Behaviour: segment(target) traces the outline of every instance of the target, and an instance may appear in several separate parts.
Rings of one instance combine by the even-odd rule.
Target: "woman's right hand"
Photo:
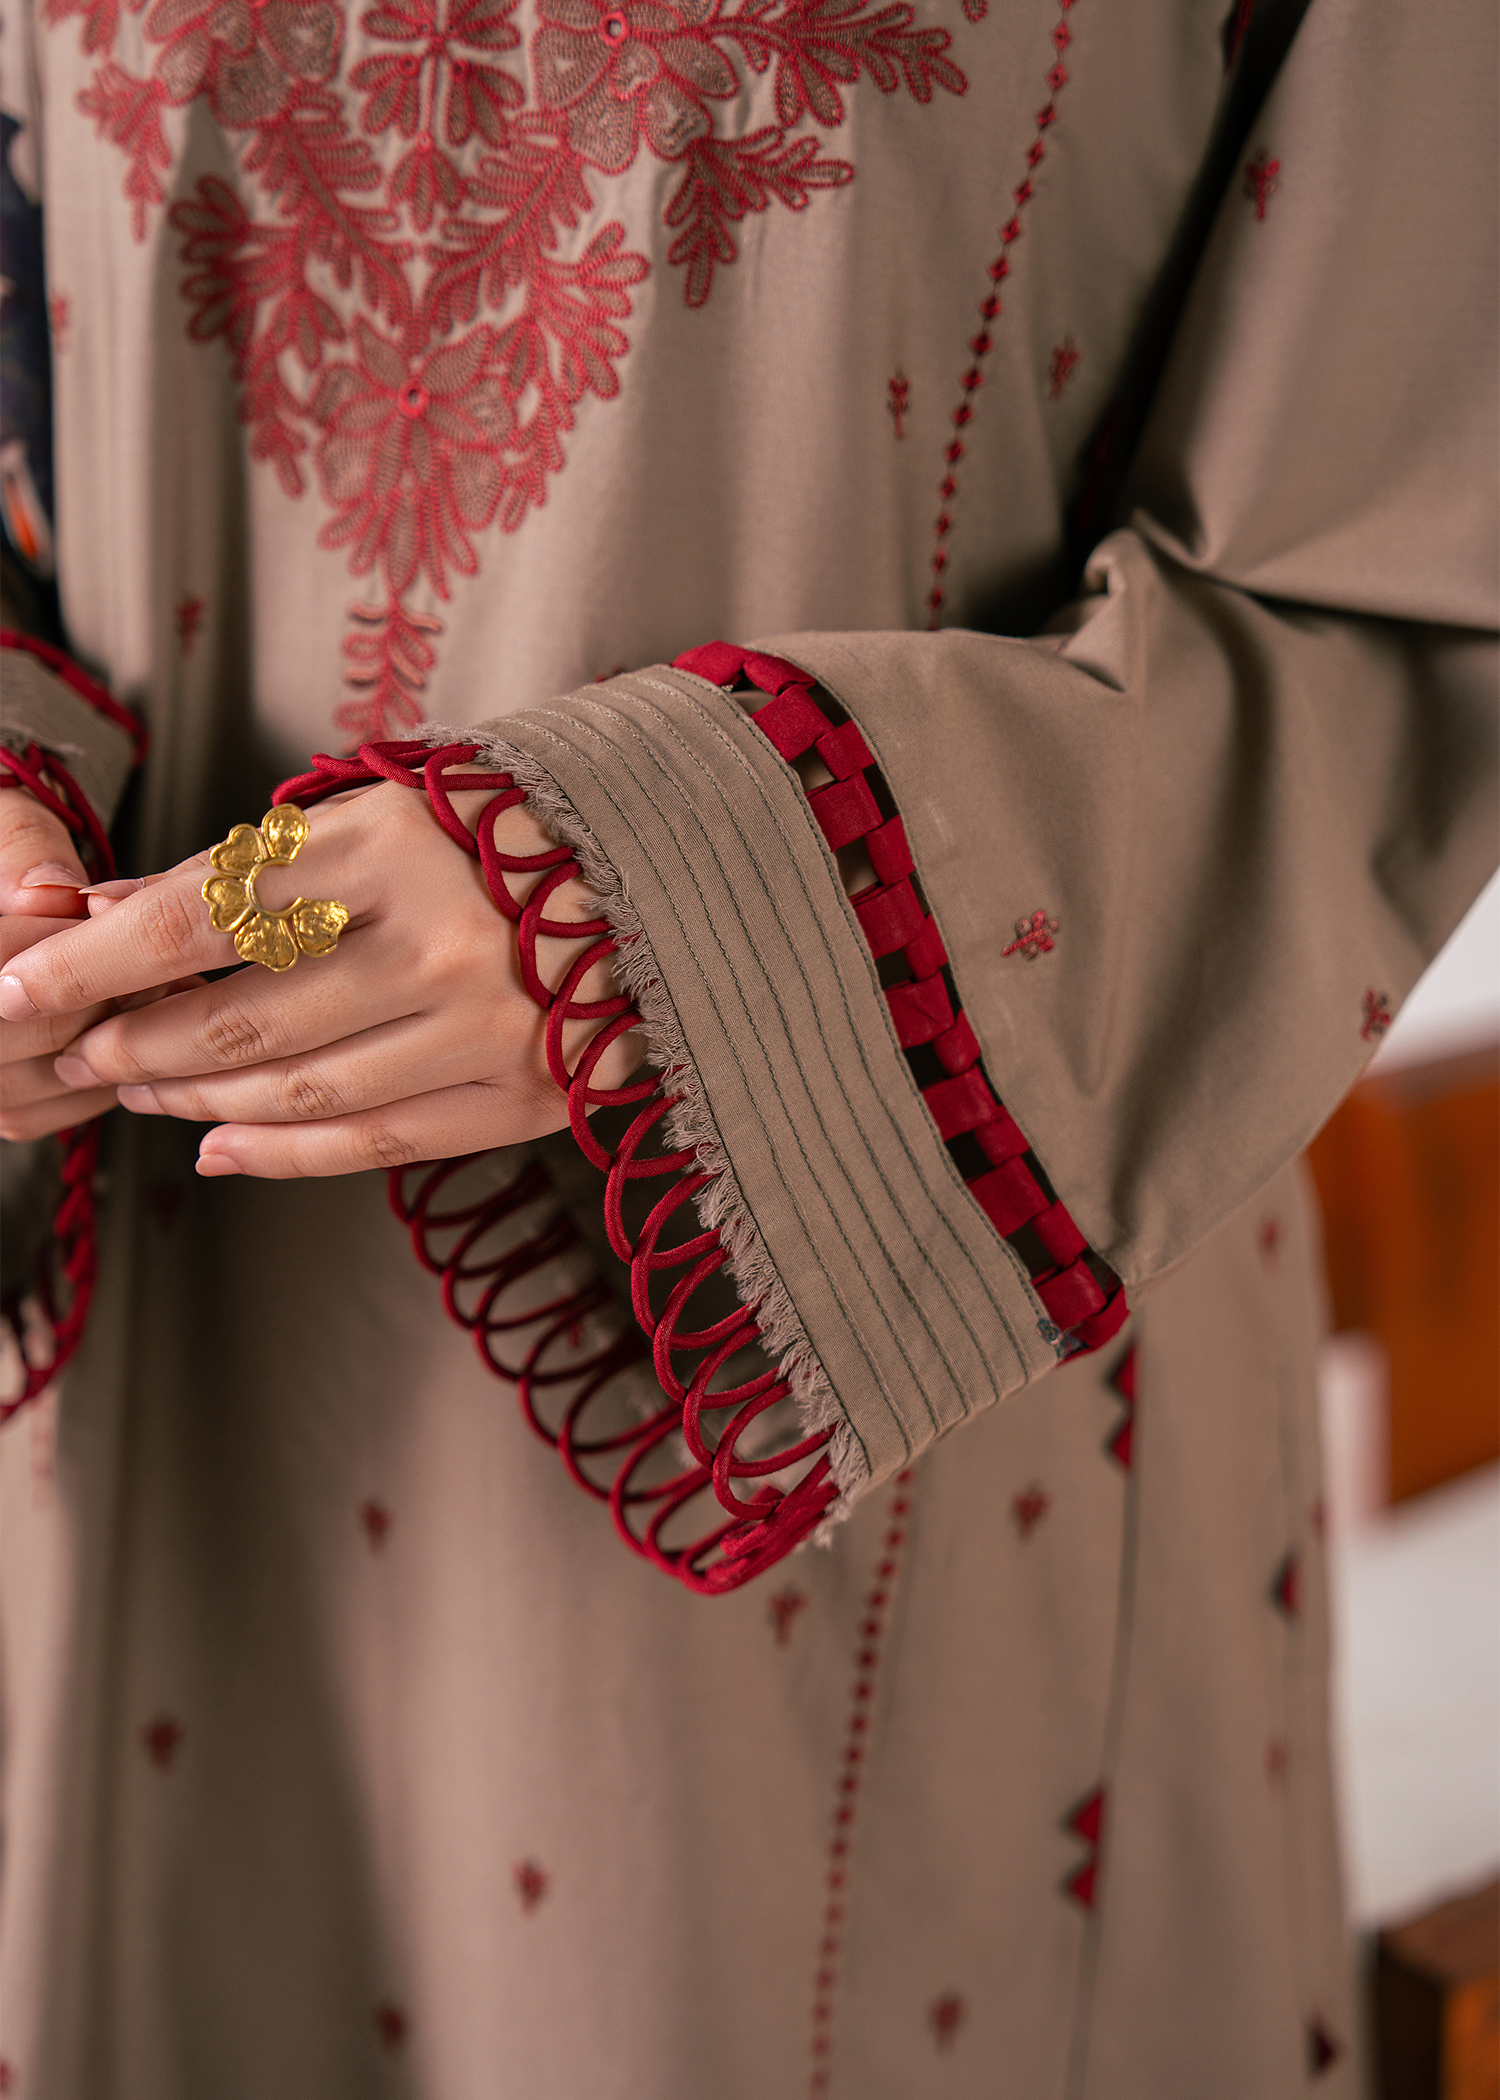
[[[79,889],[89,882],[66,826],[22,787],[0,791],[0,964],[84,915]],[[64,1087],[53,1072],[53,1059],[75,1038],[117,1009],[112,1002],[92,1005],[81,1012],[0,1023],[0,1138],[25,1140],[80,1123],[116,1104],[116,1090],[110,1086],[81,1092]]]

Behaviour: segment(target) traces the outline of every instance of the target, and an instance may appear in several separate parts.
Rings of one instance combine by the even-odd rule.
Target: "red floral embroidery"
[[[1360,1031],[1361,1039],[1367,1041],[1378,1041],[1392,1024],[1393,1018],[1387,994],[1371,987],[1364,992],[1362,1003],[1363,1021]]]
[[[902,369],[898,368],[888,383],[888,410],[893,420],[895,437],[899,440],[905,437],[905,422],[910,392],[910,381]]]
[[[1102,1786],[1088,1796],[1066,1819],[1065,1828],[1089,1848],[1085,1860],[1067,1876],[1063,1885],[1065,1892],[1085,1910],[1094,1909],[1097,1895],[1106,1806],[1106,1790]]]
[[[551,1877],[535,1860],[528,1859],[516,1864],[513,1870],[514,1883],[523,1914],[532,1915],[550,1891]]]
[[[1033,1484],[1016,1496],[1011,1505],[1012,1515],[1022,1539],[1027,1539],[1052,1506],[1052,1499],[1040,1485]]]
[[[1280,159],[1269,159],[1266,151],[1263,147],[1257,157],[1245,165],[1245,194],[1254,200],[1256,221],[1265,221],[1269,199],[1279,190]]]
[[[81,16],[84,48],[102,55],[78,103],[125,158],[135,237],[164,198],[171,162],[162,113],[202,99],[223,129],[238,134],[245,201],[219,176],[203,176],[169,215],[181,241],[192,338],[226,345],[254,458],[271,463],[288,495],[303,493],[308,450],[332,515],[323,544],[348,548],[351,570],[381,576],[383,601],[360,608],[345,650],[350,692],[337,721],[358,740],[383,738],[418,719],[439,625],[404,602],[420,582],[447,598],[453,577],[478,570],[475,536],[494,525],[511,533],[544,501],[584,395],[615,396],[634,289],[650,270],[615,220],[578,232],[597,212],[594,178],[620,176],[645,150],[672,169],[662,213],[690,307],[709,298],[716,271],[738,257],[734,226],[777,203],[797,212],[855,172],[798,127],[842,125],[848,92],[866,77],[884,94],[965,93],[947,29],[916,25],[913,0],[539,0],[529,55],[532,92],[499,59],[520,47],[515,0],[377,0],[357,21],[380,46],[341,74],[345,16],[333,0],[152,0],[142,25],[151,67],[142,78],[110,57],[119,24],[115,0],[48,0],[49,20]],[[738,136],[732,128],[753,76],[772,73],[775,122]]]
[[[928,2018],[938,2049],[943,2050],[950,2048],[969,2010],[965,2000],[959,1993],[949,1992],[935,1999],[928,2008]]]
[[[185,1735],[183,1725],[172,1717],[163,1715],[146,1724],[141,1731],[141,1741],[150,1759],[159,1769],[171,1769]]]
[[[67,295],[56,292],[47,301],[53,353],[60,356],[68,346],[71,317],[71,302]]]
[[[1049,366],[1049,398],[1056,400],[1060,397],[1078,364],[1082,353],[1070,335],[1065,337],[1052,350]]]
[[[178,600],[175,616],[175,623],[181,655],[185,658],[191,655],[201,624],[205,602],[195,593],[184,593]]]
[[[1052,951],[1055,944],[1051,937],[1060,929],[1057,918],[1049,918],[1043,910],[1036,910],[1029,918],[1021,917],[1015,923],[1017,939],[1001,950],[1002,958],[1018,953],[1028,960],[1033,960],[1043,953]]]
[[[768,1615],[773,1626],[777,1645],[784,1648],[789,1646],[793,1624],[798,1613],[807,1607],[808,1600],[805,1594],[794,1586],[788,1586],[772,1596],[768,1602]]]
[[[408,2031],[409,2022],[405,2013],[391,2001],[382,2001],[373,2008],[372,2018],[375,2029],[381,2043],[386,2048],[393,2051],[403,2047]]]
[[[1276,1273],[1279,1263],[1279,1251],[1282,1234],[1282,1228],[1278,1219],[1268,1218],[1261,1223],[1257,1231],[1257,1243],[1263,1265],[1271,1274]]]
[[[361,1504],[358,1515],[372,1552],[377,1552],[383,1548],[394,1521],[392,1514],[386,1506],[374,1499],[369,1499]]]

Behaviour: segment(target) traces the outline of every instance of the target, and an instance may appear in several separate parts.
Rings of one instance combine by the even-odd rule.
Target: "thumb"
[[[24,789],[14,788],[0,794],[0,913],[61,918],[83,916],[84,906],[76,892],[89,881],[66,825]]]

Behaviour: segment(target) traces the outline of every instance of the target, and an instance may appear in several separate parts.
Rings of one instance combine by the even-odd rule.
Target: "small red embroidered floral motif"
[[[125,187],[138,240],[165,197],[172,161],[162,116],[200,100],[232,139],[242,192],[207,174],[169,212],[182,246],[191,337],[227,348],[254,459],[270,463],[289,496],[304,492],[308,453],[332,516],[321,537],[385,587],[346,646],[351,694],[335,719],[357,740],[386,737],[418,720],[438,623],[405,603],[420,582],[445,599],[455,577],[477,572],[476,535],[495,525],[511,533],[545,500],[586,396],[615,397],[634,292],[651,265],[625,245],[625,225],[599,217],[598,179],[619,177],[645,152],[670,169],[662,211],[687,305],[700,307],[738,252],[736,227],[777,205],[796,212],[854,178],[852,163],[821,154],[816,130],[841,127],[859,81],[922,103],[967,92],[946,28],[917,25],[914,0],[540,0],[525,79],[501,61],[521,48],[517,0],[376,0],[356,21],[376,49],[344,70],[345,12],[331,0],[141,0],[149,73],[134,75],[114,57],[118,0],[46,0],[49,21],[81,17],[83,48],[99,60],[77,104],[127,160]],[[756,77],[770,74],[773,122],[736,132]]]
[[[1393,1017],[1387,995],[1371,987],[1364,992],[1362,1003],[1363,1021],[1360,1031],[1361,1039],[1367,1041],[1378,1041],[1392,1024]]]
[[[1245,195],[1254,200],[1256,220],[1262,221],[1266,219],[1268,201],[1279,190],[1280,159],[1269,159],[1266,151],[1263,147],[1256,158],[1245,165]]]
[[[1064,1892],[1086,1910],[1092,1910],[1096,1903],[1106,1807],[1106,1790],[1102,1786],[1087,1797],[1066,1819],[1064,1826],[1069,1833],[1081,1839],[1088,1848],[1088,1854],[1084,1861],[1067,1876],[1063,1885]]]
[[[409,2023],[406,2014],[391,2001],[382,2001],[373,2009],[372,2020],[380,2041],[385,2048],[393,2051],[402,2047],[407,2035]]]
[[[1265,1752],[1265,1767],[1268,1784],[1275,1790],[1281,1788],[1285,1783],[1289,1761],[1289,1746],[1283,1737],[1273,1737],[1268,1741]]]
[[[143,1726],[140,1739],[152,1762],[160,1769],[170,1769],[185,1735],[184,1727],[170,1716],[160,1716]]]
[[[899,440],[905,437],[905,421],[910,395],[910,380],[899,366],[888,383],[888,394],[887,407],[893,422],[895,437]]]
[[[8,2058],[0,2058],[0,2095],[6,2095],[16,2092],[19,2088],[19,2079],[14,2067]]]
[[[1319,2018],[1313,2017],[1306,2025],[1306,2043],[1307,2065],[1310,2077],[1319,2077],[1339,2062],[1345,2053],[1342,2045],[1330,2032]]]
[[[1278,1219],[1268,1218],[1262,1222],[1257,1231],[1257,1242],[1263,1266],[1271,1273],[1276,1273],[1278,1267],[1282,1228]]]
[[[551,1877],[536,1861],[529,1859],[516,1863],[513,1869],[513,1880],[523,1914],[530,1915],[534,1913],[548,1894],[551,1884]]]
[[[50,297],[47,303],[53,353],[60,356],[68,346],[71,313],[71,305],[68,295],[57,293]]]
[[[1015,923],[1018,938],[1001,950],[1002,958],[1019,953],[1027,960],[1033,960],[1043,953],[1052,951],[1055,945],[1051,936],[1060,929],[1057,918],[1049,918],[1043,910],[1032,912],[1030,918],[1019,918]]]
[[[808,1600],[805,1594],[794,1586],[789,1585],[772,1596],[768,1602],[768,1615],[775,1632],[776,1645],[783,1648],[789,1646],[793,1624],[797,1615],[807,1606]]]
[[[1017,1495],[1011,1505],[1012,1515],[1022,1539],[1026,1540],[1052,1506],[1052,1499],[1039,1484],[1033,1484]]]
[[[389,1509],[378,1500],[368,1499],[361,1504],[358,1515],[371,1550],[377,1552],[382,1549],[389,1535],[394,1519]]]
[[[1288,1619],[1296,1618],[1301,1610],[1301,1579],[1300,1558],[1294,1550],[1286,1554],[1273,1579],[1270,1592],[1272,1604]]]
[[[178,600],[175,615],[175,625],[179,643],[180,654],[185,658],[191,655],[201,624],[205,602],[195,593],[184,593]]]
[[[1066,336],[1052,351],[1049,366],[1049,396],[1053,401],[1059,399],[1081,358],[1081,352],[1071,336]]]
[[[958,1993],[948,1992],[935,1999],[928,2008],[928,2020],[939,2050],[945,2050],[952,2045],[966,2017],[968,2009],[965,1999]]]

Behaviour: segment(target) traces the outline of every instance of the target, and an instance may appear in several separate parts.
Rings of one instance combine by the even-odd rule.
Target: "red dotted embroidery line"
[[[551,1194],[547,1176],[535,1162],[496,1194],[444,1209],[439,1202],[452,1179],[479,1154],[391,1172],[391,1205],[410,1231],[417,1259],[441,1280],[445,1311],[471,1333],[486,1367],[515,1386],[526,1421],[550,1445],[579,1488],[607,1504],[618,1533],[629,1547],[695,1591],[713,1595],[737,1588],[779,1560],[813,1531],[838,1494],[827,1453],[831,1426],[753,1461],[740,1455],[739,1442],[760,1416],[789,1395],[789,1383],[772,1367],[729,1389],[708,1390],[719,1370],[761,1337],[756,1306],[739,1306],[712,1325],[691,1329],[687,1312],[696,1293],[729,1259],[717,1227],[664,1250],[659,1243],[675,1212],[709,1181],[691,1148],[651,1156],[642,1147],[676,1101],[666,1073],[614,1090],[591,1085],[597,1062],[612,1042],[640,1024],[639,1012],[625,996],[587,1003],[576,996],[587,972],[615,950],[615,936],[603,918],[582,924],[545,918],[547,900],[578,868],[566,846],[530,856],[507,856],[495,844],[495,820],[526,797],[507,773],[453,773],[476,757],[478,745],[365,744],[352,761],[317,755],[312,772],[281,784],[272,799],[308,805],[359,783],[382,778],[425,793],[449,838],[480,861],[495,907],[517,927],[522,977],[535,1004],[547,1014],[546,1052],[553,1079],[567,1094],[572,1132],[585,1156],[606,1175],[604,1218],[612,1249],[629,1266],[634,1322],[586,1353],[582,1322],[613,1305],[610,1288],[597,1278],[546,1303],[513,1305],[512,1288],[582,1238],[570,1219],[558,1216],[518,1247],[485,1248],[497,1228]],[[645,1420],[590,1436],[588,1413],[620,1372],[650,1355],[664,1403]],[[715,1499],[725,1520],[688,1544],[668,1545],[663,1530],[700,1496]],[[536,943],[541,938],[572,940],[582,948],[555,995],[537,974]],[[657,1179],[668,1184],[633,1239],[621,1214],[629,1184]],[[590,1125],[590,1111],[609,1107],[638,1110],[613,1153],[600,1144]],[[492,792],[472,837],[450,803],[452,787]],[[562,1057],[562,1029],[576,1020],[599,1024],[570,1072]],[[516,1365],[496,1353],[505,1336],[542,1329]],[[648,1477],[648,1463],[670,1460],[680,1437],[687,1460],[664,1478]],[[785,1491],[765,1477],[801,1465],[808,1469]],[[672,1281],[661,1313],[651,1303],[651,1285],[662,1276]],[[523,903],[510,892],[511,877],[532,880]],[[761,1482],[747,1502],[735,1490],[737,1481]],[[556,1421],[543,1420],[542,1399],[561,1405]],[[730,1417],[711,1442],[710,1417]],[[588,1468],[612,1468],[605,1484]]]
[[[810,2093],[816,2099],[830,2090],[834,2007],[844,1943],[852,1836],[868,1751],[880,1655],[911,1506],[912,1472],[906,1469],[896,1476],[874,1581],[865,1598],[851,1702],[832,1819],[833,1833],[827,1848],[826,1902],[815,1978],[812,2023]]]
[[[1059,0],[1062,15],[1050,34],[1058,57],[1046,75],[1050,98],[1035,116],[1035,134],[1026,154],[1027,174],[1012,193],[1013,213],[1000,232],[1001,245],[987,272],[992,287],[978,308],[983,326],[969,342],[971,362],[961,377],[961,397],[950,418],[954,433],[943,454],[948,469],[939,487],[940,509],[934,525],[935,546],[931,561],[932,584],[928,596],[929,630],[938,629],[947,595],[944,580],[950,557],[949,542],[953,524],[952,505],[958,491],[958,467],[966,452],[964,433],[974,417],[974,398],[983,383],[985,364],[993,347],[993,325],[1004,310],[997,286],[1010,274],[1009,251],[1021,237],[1023,215],[1035,195],[1034,173],[1046,155],[1045,136],[1058,118],[1057,99],[1069,78],[1063,55],[1073,42],[1067,19],[1075,0]]]
[[[1099,1347],[1121,1327],[1129,1312],[1123,1287],[1089,1246],[1063,1204],[1045,1192],[1029,1141],[1004,1107],[984,1071],[978,1042],[943,973],[948,959],[938,928],[913,887],[915,868],[900,815],[881,816],[895,802],[855,722],[834,724],[814,697],[812,674],[783,661],[717,641],[678,658],[674,666],[724,687],[739,679],[774,696],[749,717],[788,763],[816,750],[835,779],[811,792],[807,802],[832,850],[862,841],[879,879],[849,900],[875,960],[901,954],[912,975],[884,989],[899,1044],[909,1051],[929,1045],[945,1075],[921,1086],[922,1097],[945,1142],[969,1136],[979,1144],[981,1161],[964,1180],[1002,1238],[1028,1232],[1030,1245],[1018,1245],[1053,1329],[1046,1337],[1076,1354]]]

